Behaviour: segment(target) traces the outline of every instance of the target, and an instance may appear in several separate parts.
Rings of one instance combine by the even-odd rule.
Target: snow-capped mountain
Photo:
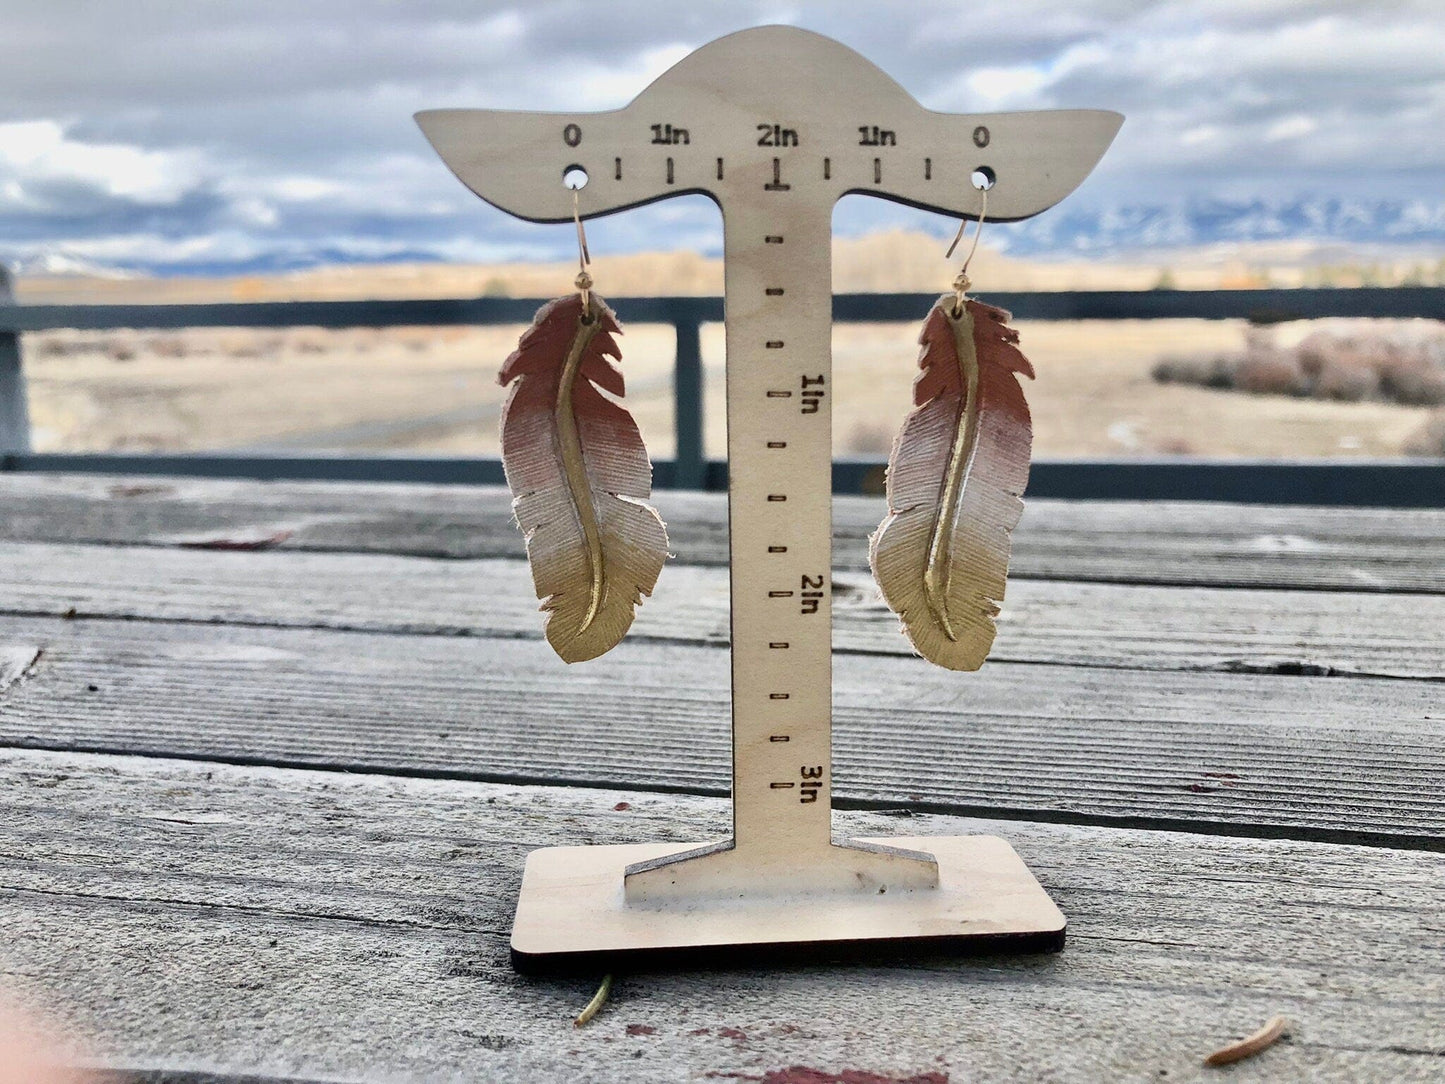
[[[1275,202],[1259,199],[1246,201],[1196,200],[1174,205],[1126,206],[1092,210],[1072,208],[1067,202],[1048,213],[994,232],[989,241],[1018,256],[1116,253],[1203,246],[1229,242],[1305,241],[1332,244],[1389,245],[1434,245],[1445,243],[1445,201],[1305,198]]]

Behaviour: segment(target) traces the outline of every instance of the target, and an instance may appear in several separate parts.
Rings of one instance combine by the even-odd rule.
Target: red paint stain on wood
[[[904,1076],[885,1075],[863,1070],[849,1069],[831,1071],[802,1066],[793,1066],[765,1072],[761,1077],[745,1073],[709,1072],[708,1077],[759,1081],[763,1084],[949,1084],[948,1073],[933,1072]]]
[[[643,1024],[629,1024],[626,1028],[626,1034],[629,1036],[648,1036],[656,1033],[656,1027]]]
[[[178,542],[180,548],[189,549],[231,551],[255,551],[268,549],[280,545],[292,536],[292,530],[279,530],[266,535],[248,538],[218,538]]]
[[[948,1084],[948,1074],[931,1072],[903,1077],[879,1074],[863,1070],[843,1070],[834,1072],[799,1066],[765,1072],[761,1084]]]
[[[746,1033],[736,1028],[720,1028],[717,1033],[721,1037],[732,1039],[736,1041],[747,1041],[748,1037]]]
[[[632,808],[629,802],[624,801],[620,801],[613,807],[614,811],[627,811]]]
[[[114,485],[109,488],[109,495],[113,498],[131,498],[152,495],[169,494],[173,491],[173,487],[166,485],[149,485],[138,484],[134,485]]]

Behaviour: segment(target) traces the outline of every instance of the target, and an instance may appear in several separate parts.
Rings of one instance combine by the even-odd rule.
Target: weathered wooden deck
[[[886,1082],[1212,1079],[1200,1057],[1280,1011],[1295,1023],[1288,1041],[1224,1073],[1232,1080],[1445,1080],[1445,512],[1032,501],[1017,537],[1015,575],[994,660],[978,675],[946,674],[913,658],[869,586],[863,542],[882,511],[878,499],[837,502],[837,820],[854,834],[1000,832],[1012,840],[1071,918],[1063,955],[864,967],[621,977],[610,1006],[585,1030],[570,1025],[590,986],[514,977],[505,950],[523,856],[532,847],[570,841],[696,840],[725,834],[727,773],[725,505],[718,496],[660,492],[677,555],[625,643],[602,661],[567,669],[544,647],[505,493],[489,489],[32,476],[0,476],[0,987],[73,1020],[93,1061],[148,1081],[369,1080]]]

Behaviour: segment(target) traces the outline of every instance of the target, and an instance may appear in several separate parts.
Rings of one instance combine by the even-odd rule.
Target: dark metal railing
[[[544,300],[502,298],[150,305],[16,305],[9,302],[8,282],[0,271],[0,470],[113,472],[263,478],[495,483],[505,480],[496,459],[407,456],[355,456],[175,455],[39,453],[31,452],[19,334],[50,329],[77,329],[314,326],[323,328],[527,324]],[[1091,499],[1176,499],[1390,506],[1445,506],[1445,460],[1246,460],[1172,457],[1156,459],[1040,460],[1032,468],[1029,495]],[[1104,291],[989,293],[987,300],[1011,311],[1018,320],[1241,319],[1260,324],[1324,317],[1425,318],[1445,321],[1445,287],[1184,291]],[[643,297],[616,299],[628,323],[671,323],[677,335],[674,377],[676,457],[654,465],[658,487],[726,489],[726,463],[705,459],[700,326],[723,319],[723,300],[715,297]],[[837,323],[919,321],[935,298],[932,294],[838,294],[833,303]],[[882,489],[882,461],[845,459],[835,462],[834,485],[837,492],[873,492]]]

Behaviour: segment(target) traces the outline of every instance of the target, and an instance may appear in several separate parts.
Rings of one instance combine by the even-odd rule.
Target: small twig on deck
[[[603,979],[595,995],[574,1021],[574,1027],[581,1027],[587,1024],[600,1010],[607,1000],[612,986],[613,978],[612,974],[606,974]]]
[[[1285,1034],[1288,1024],[1284,1015],[1276,1015],[1269,1019],[1259,1030],[1240,1041],[1220,1049],[1205,1058],[1205,1064],[1211,1066],[1223,1066],[1250,1057],[1269,1047]]]

